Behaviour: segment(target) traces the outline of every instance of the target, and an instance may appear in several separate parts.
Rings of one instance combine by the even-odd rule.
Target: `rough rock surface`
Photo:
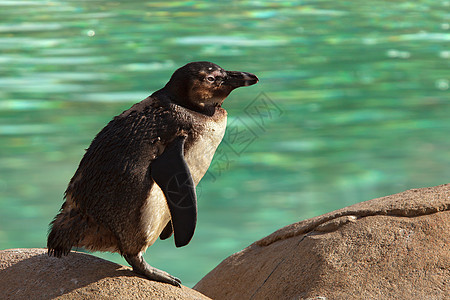
[[[151,281],[137,276],[129,268],[83,253],[72,252],[67,256],[60,259],[47,256],[47,249],[13,249],[0,251],[0,299],[7,299],[144,299],[210,299],[199,293],[186,287],[178,288],[167,284]]]
[[[245,249],[227,258],[199,282],[194,288],[204,294],[217,300],[224,299],[450,299],[450,184],[435,187],[410,190],[397,194],[360,203],[320,216],[289,225],[254,243]]]

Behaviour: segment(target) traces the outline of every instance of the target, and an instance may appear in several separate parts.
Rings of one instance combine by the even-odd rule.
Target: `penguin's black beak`
[[[245,72],[231,71],[226,71],[227,75],[226,79],[224,80],[224,84],[229,86],[233,88],[233,89],[236,88],[244,86],[249,86],[257,83],[259,80],[256,75],[249,73]]]

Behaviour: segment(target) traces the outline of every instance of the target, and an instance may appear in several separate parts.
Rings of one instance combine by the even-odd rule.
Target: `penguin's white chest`
[[[209,167],[215,152],[223,137],[226,129],[226,117],[218,122],[209,122],[204,125],[192,144],[185,150],[184,157],[194,181],[195,187],[199,183]],[[166,199],[162,191],[157,184],[153,184],[145,205],[142,219],[147,229],[147,245],[149,246],[154,243],[170,219],[170,214]]]
[[[225,118],[219,122],[211,122],[205,126],[204,131],[200,134],[192,145],[185,152],[185,159],[187,163],[194,181],[195,185],[197,185],[205,174],[209,167],[216,150],[223,138],[226,126],[226,118]]]

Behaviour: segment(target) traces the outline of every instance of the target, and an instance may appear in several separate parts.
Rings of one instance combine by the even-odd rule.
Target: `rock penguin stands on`
[[[51,223],[47,243],[49,255],[60,257],[69,253],[72,247],[83,247],[90,251],[107,251],[120,253],[132,267],[134,271],[152,280],[164,282],[177,286],[181,283],[179,279],[149,265],[143,258],[144,251],[155,242],[157,238],[166,239],[174,233],[175,245],[179,247],[187,245],[193,236],[197,218],[197,204],[195,188],[207,170],[217,147],[222,139],[226,128],[227,112],[220,106],[234,88],[252,85],[258,82],[258,78],[250,73],[225,70],[212,62],[192,62],[176,70],[167,85],[116,117],[97,134],[81,161],[65,192],[65,200],[60,211]]]

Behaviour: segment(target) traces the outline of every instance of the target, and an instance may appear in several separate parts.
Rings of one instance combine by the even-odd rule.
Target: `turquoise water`
[[[450,182],[450,67],[450,1],[353,1],[226,1],[163,1],[0,1],[0,249],[45,246],[48,224],[60,208],[63,193],[91,139],[113,117],[164,85],[174,70],[190,61],[209,60],[227,69],[252,72],[260,78],[258,85],[234,91],[223,105],[229,112],[228,131],[207,175],[199,186],[199,219],[195,237],[187,247],[176,249],[172,239],[158,242],[146,252],[148,262],[181,278],[190,287],[227,256],[285,225],[355,203],[417,187],[431,186]],[[98,254],[103,257],[125,265],[124,260],[118,255]]]

